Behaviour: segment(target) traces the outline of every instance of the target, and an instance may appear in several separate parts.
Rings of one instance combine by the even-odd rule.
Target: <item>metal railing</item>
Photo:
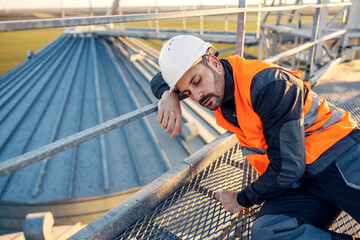
[[[181,18],[205,16],[211,16],[218,15],[242,13],[246,12],[249,13],[286,11],[295,10],[316,8],[329,7],[339,7],[350,6],[351,2],[346,2],[342,3],[313,4],[309,4],[300,6],[261,7],[235,8],[229,8],[210,10],[204,10],[181,12],[158,13],[144,14],[121,15],[109,16],[81,17],[76,17],[56,19],[32,20],[28,20],[22,21],[18,20],[12,21],[4,21],[0,22],[0,32],[34,29],[66,27],[70,27],[84,25],[109,24],[110,23],[120,23],[155,20],[161,20],[177,18]]]
[[[103,123],[50,144],[33,151],[0,163],[0,177],[4,176],[30,165],[59,153],[110,131],[156,111],[157,109],[157,102],[150,105]],[[0,22],[0,29],[13,30],[48,27],[64,26],[71,26],[85,24],[94,24],[116,22],[139,21],[154,19],[162,19],[182,17],[199,16],[213,15],[229,13],[237,13],[244,12],[245,8],[238,8],[236,9],[207,10],[173,13],[149,14],[132,15],[78,18],[43,20],[16,21]],[[265,60],[271,62],[275,62],[282,58],[288,57],[311,47],[321,42],[323,42],[336,36],[344,35],[347,31],[341,30],[314,41],[316,42],[310,42]],[[265,11],[296,10],[308,8],[315,8],[337,6],[348,6],[352,3],[342,3],[340,4],[324,4],[299,6],[283,7],[247,8],[245,12]]]
[[[0,163],[0,177],[5,176],[23,168],[50,157],[82,143],[104,134],[117,128],[127,124],[133,121],[141,118],[156,111],[157,111],[157,102],[143,107],[131,112],[105,122],[85,130],[72,135],[66,138],[61,139],[57,141],[19,156]]]
[[[224,14],[250,12],[268,12],[297,10],[309,8],[336,7],[344,7],[353,5],[349,2],[342,3],[312,4],[300,6],[291,6],[252,8],[232,8],[212,10],[204,10],[183,12],[148,14],[141,14],[114,16],[88,17],[57,19],[34,20],[20,21],[8,21],[0,22],[0,31],[12,31],[24,29],[29,29],[55,27],[67,27],[79,25],[100,24],[128,22],[161,19],[180,18],[184,17],[205,16]],[[83,143],[133,121],[156,111],[157,109],[157,102],[129,113],[118,117],[88,129],[52,143],[40,148],[0,163],[0,177],[4,176],[30,165]],[[310,48],[335,37],[338,37],[346,34],[346,30],[340,30],[327,35],[315,41],[304,44],[264,60],[271,62],[276,62],[283,58],[286,58],[300,52]],[[329,66],[339,61],[337,58],[328,65]],[[320,74],[315,76],[319,77]]]
[[[228,14],[258,12],[293,11],[307,9],[319,9],[325,7],[342,7],[353,6],[349,1],[344,3],[312,4],[300,6],[261,7],[255,8],[231,8],[211,10],[202,10],[196,11],[164,13],[112,16],[90,17],[56,19],[17,21],[8,21],[0,22],[0,32],[32,29],[62,27],[68,27],[82,25],[87,25],[130,22],[179,18],[217,15]],[[157,111],[157,102],[149,105],[95,126],[30,152],[0,163],[0,177],[10,174],[25,167],[64,151],[85,142],[147,115]],[[341,36],[343,38],[340,53],[337,58],[329,62],[318,74],[310,75],[308,77],[318,78],[325,69],[333,64],[338,63],[343,56],[343,51],[346,47],[347,40],[343,37],[348,33],[346,29],[336,31],[327,35],[324,35],[319,38],[315,37],[313,42],[309,42],[274,56],[270,57],[264,60],[271,62],[275,62],[311,48],[330,39]],[[108,226],[112,226],[117,220],[116,217],[108,222]],[[355,0],[357,10],[359,7],[359,0]],[[316,31],[313,35],[317,36]],[[355,8],[353,12],[357,13]],[[314,29],[319,27],[313,26]],[[314,62],[310,62],[311,66]]]

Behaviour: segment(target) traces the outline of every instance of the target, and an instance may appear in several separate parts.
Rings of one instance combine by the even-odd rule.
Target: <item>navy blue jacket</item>
[[[245,207],[249,207],[255,204],[260,204],[265,200],[278,195],[290,188],[299,186],[303,174],[313,176],[322,171],[336,159],[320,156],[319,159],[309,166],[305,165],[305,151],[304,146],[294,147],[291,142],[285,144],[280,138],[280,130],[284,131],[287,126],[291,126],[290,131],[305,131],[302,129],[293,129],[293,125],[287,123],[295,120],[299,120],[303,114],[303,104],[308,90],[296,79],[290,74],[277,68],[270,68],[262,71],[256,75],[252,81],[251,90],[251,100],[254,111],[259,115],[263,123],[264,136],[268,146],[267,153],[271,162],[267,170],[254,182],[238,193],[237,199],[239,204]],[[234,96],[234,86],[233,71],[231,66],[227,60],[221,58],[221,62],[225,70],[225,87],[224,98],[221,106],[221,110],[225,119],[234,125],[238,127]],[[163,79],[161,73],[157,73],[151,81],[151,87],[154,95],[159,99],[164,91],[170,88]],[[292,154],[304,156],[291,162],[283,162],[282,153],[280,147],[280,142],[282,143],[281,148],[286,149],[288,144],[290,149],[297,152]],[[341,154],[342,150],[336,153]],[[326,156],[326,152],[322,155]]]

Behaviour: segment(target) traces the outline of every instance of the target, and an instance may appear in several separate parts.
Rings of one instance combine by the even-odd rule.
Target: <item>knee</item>
[[[251,236],[252,236],[252,240],[259,240],[276,239],[278,234],[284,231],[296,228],[298,227],[298,223],[296,219],[297,218],[293,218],[283,215],[265,215],[255,220],[252,227],[252,231]]]

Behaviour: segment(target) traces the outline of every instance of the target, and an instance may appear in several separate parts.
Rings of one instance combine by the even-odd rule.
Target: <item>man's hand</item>
[[[182,115],[179,98],[177,93],[173,91],[169,90],[166,90],[162,95],[160,101],[159,99],[158,107],[158,111],[157,120],[166,131],[167,132],[171,132],[169,131],[173,130],[170,137],[171,139],[175,138],[178,133],[182,133],[181,126]]]
[[[215,193],[215,198],[221,202],[225,210],[232,213],[237,213],[244,209],[245,208],[238,204],[237,199],[237,191],[223,190],[222,191]]]

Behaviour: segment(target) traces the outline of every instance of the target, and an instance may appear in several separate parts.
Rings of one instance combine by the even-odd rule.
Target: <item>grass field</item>
[[[41,49],[61,35],[62,29],[55,28],[53,29],[31,30],[24,31],[8,32],[0,33],[0,75],[1,75],[21,62],[28,56],[26,52],[28,49],[33,51],[34,53]]]
[[[225,30],[225,25],[224,16],[212,16],[208,17],[204,17],[204,30]],[[171,19],[169,20],[163,20],[159,21],[160,28],[182,29],[183,25],[182,19]],[[199,17],[194,18],[186,18],[186,29],[200,29],[200,24]],[[161,40],[142,40],[146,43],[157,50],[161,50]],[[233,16],[229,16],[228,29],[230,31],[236,31],[236,16],[232,15]],[[211,43],[219,50],[226,49],[234,47],[234,44],[216,43]],[[256,31],[256,22],[251,21],[246,23],[246,31]],[[147,27],[149,22],[135,22],[133,23],[127,23],[123,26],[132,26]],[[257,56],[257,47],[249,47],[245,49],[245,53],[250,55]],[[220,55],[220,57],[226,57],[230,55],[234,54],[234,51],[230,51]],[[155,21],[151,21],[151,27],[155,27]]]
[[[51,29],[31,30],[0,33],[0,76],[21,62],[27,57],[26,52],[27,50],[31,50],[35,53],[61,35],[63,28],[55,28]],[[9,20],[36,19],[37,18],[51,18],[60,17],[60,10],[51,10],[43,12],[17,12],[0,15],[0,21]],[[217,16],[208,16],[204,17],[204,30],[225,30],[225,16],[221,15]],[[183,28],[183,24],[182,19],[171,19],[169,20],[160,20],[159,23],[160,28],[166,28],[179,29]],[[247,14],[246,31],[256,31],[256,14]],[[194,17],[192,18],[186,18],[186,29],[200,29],[200,24],[199,17]],[[237,14],[228,15],[228,31],[236,31],[237,18]],[[89,16],[89,12],[86,10],[73,10],[67,12],[67,17],[72,16]],[[244,53],[247,55],[257,56],[258,48],[255,46],[245,48]],[[161,40],[142,40],[158,50],[161,48]],[[124,23],[125,27],[130,26],[149,27],[147,20],[146,22],[140,22]],[[234,44],[230,44],[212,43],[218,50],[227,49],[235,46]],[[96,15],[103,15],[106,9],[98,9],[94,11]],[[228,56],[234,54],[234,51],[230,51],[219,55],[223,58]],[[155,29],[155,21],[151,21],[151,27]],[[270,18],[275,19],[275,14]]]
[[[60,36],[63,29],[61,28],[55,28],[51,29],[29,30],[24,31],[6,32],[0,33],[0,76],[27,58],[27,50],[31,50],[35,53]],[[47,12],[17,12],[6,15],[0,16],[0,20],[17,20],[43,18],[50,18],[59,17],[60,13],[59,11],[49,11]],[[224,29],[224,16],[212,16],[210,17],[204,17],[204,29],[213,29],[220,30]],[[160,28],[166,28],[181,29],[183,26],[182,19],[163,20],[159,21]],[[200,25],[199,17],[186,18],[186,29],[199,29]],[[234,31],[236,28],[236,15],[228,15],[229,22],[228,27],[229,31]],[[145,42],[159,50],[161,46],[161,40],[144,40]],[[124,26],[135,26],[148,27],[148,21],[144,22],[125,23]],[[233,44],[224,44],[214,43],[214,46],[219,50],[233,47]],[[256,26],[256,22],[249,22],[246,26],[246,30],[255,30]],[[88,13],[72,11],[70,16],[75,16],[88,15]],[[251,54],[256,55],[257,48],[252,48],[245,50],[247,54]],[[225,57],[233,53],[232,51],[220,56]],[[151,21],[152,27],[155,27],[155,21]],[[101,15],[103,10],[101,10],[96,14]]]

